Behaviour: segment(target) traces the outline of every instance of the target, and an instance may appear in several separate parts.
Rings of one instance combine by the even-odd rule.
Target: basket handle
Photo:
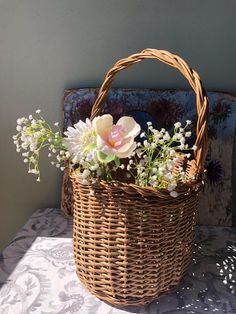
[[[208,112],[208,99],[205,91],[202,86],[200,78],[197,72],[190,68],[182,58],[167,51],[163,50],[158,50],[149,48],[144,50],[139,53],[134,54],[124,59],[117,61],[113,67],[108,71],[106,75],[103,83],[99,91],[98,96],[93,106],[91,114],[91,119],[99,115],[102,109],[102,105],[106,97],[112,83],[115,75],[122,70],[129,67],[134,64],[146,59],[157,59],[169,65],[178,69],[188,81],[192,88],[196,94],[196,103],[198,118],[196,128],[196,139],[195,144],[197,147],[195,154],[196,163],[198,168],[198,172],[202,171],[204,167],[205,158],[207,153],[208,148],[207,125],[206,121]]]

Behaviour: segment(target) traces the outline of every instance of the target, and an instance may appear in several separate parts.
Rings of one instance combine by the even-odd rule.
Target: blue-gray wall
[[[59,205],[60,183],[61,175],[47,163],[45,156],[41,162],[42,174],[42,183],[36,183],[34,177],[28,174],[20,156],[16,154],[11,138],[14,131],[16,117],[28,115],[37,108],[41,109],[50,122],[61,120],[61,101],[64,88],[76,87],[99,86],[102,82],[104,74],[116,60],[147,47],[151,47],[169,50],[180,55],[194,68],[199,72],[206,88],[213,90],[220,90],[236,92],[236,42],[235,38],[236,24],[236,0],[197,0],[97,0],[0,0],[0,106],[1,110],[0,121],[1,130],[0,135],[0,165],[1,181],[0,198],[1,202],[0,235],[0,249],[9,242],[19,228],[36,208]],[[120,75],[115,82],[115,86],[133,86],[169,88],[189,88],[180,75],[173,70],[152,61],[139,65]]]

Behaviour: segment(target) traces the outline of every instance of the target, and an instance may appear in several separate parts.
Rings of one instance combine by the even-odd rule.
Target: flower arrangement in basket
[[[84,122],[80,121],[67,129],[63,136],[59,129],[53,131],[37,109],[38,117],[21,118],[17,120],[17,133],[13,138],[18,152],[22,152],[25,161],[29,167],[28,172],[36,174],[40,182],[39,155],[42,148],[49,148],[49,158],[55,158],[50,162],[62,170],[69,165],[73,191],[74,223],[73,232],[74,254],[78,276],[83,284],[96,296],[113,304],[122,305],[135,305],[148,303],[162,294],[170,291],[177,286],[185,271],[191,258],[198,195],[203,182],[203,166],[207,150],[206,117],[208,106],[207,97],[202,87],[198,74],[187,66],[181,58],[166,51],[151,49],[146,50],[119,61],[114,66],[107,74],[93,107],[91,117]],[[187,120],[184,126],[177,120],[171,131],[163,129],[158,130],[148,121],[146,131],[141,130],[140,126],[132,117],[124,116],[115,123],[111,114],[100,115],[102,104],[110,87],[115,74],[124,68],[148,58],[158,59],[178,69],[188,80],[195,92],[198,116],[195,146],[188,147],[187,139],[191,136],[191,121]]]

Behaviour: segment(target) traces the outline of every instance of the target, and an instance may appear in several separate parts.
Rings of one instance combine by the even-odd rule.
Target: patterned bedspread
[[[72,218],[67,219],[62,216],[59,209],[50,208],[37,210],[7,248],[1,253],[0,260],[0,314],[36,313],[47,314],[57,313],[104,314],[140,313],[144,314],[191,313],[225,313],[232,314],[236,312],[236,230],[232,228],[220,227],[210,227],[202,226],[198,227],[194,248],[192,263],[178,290],[170,295],[164,296],[148,305],[143,307],[132,307],[120,309],[105,303],[90,294],[80,283],[75,273],[75,267],[73,259],[72,242]]]

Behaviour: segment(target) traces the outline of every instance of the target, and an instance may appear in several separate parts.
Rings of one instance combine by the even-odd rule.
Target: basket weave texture
[[[73,188],[73,197],[74,219],[73,236],[74,252],[77,274],[80,280],[88,289],[92,293],[99,298],[112,304],[121,306],[132,305],[143,305],[176,288],[183,276],[189,264],[192,254],[192,245],[195,231],[196,213],[199,192],[202,186],[204,163],[207,151],[207,143],[206,120],[208,108],[208,100],[197,73],[193,70],[179,57],[163,50],[146,49],[141,52],[119,61],[114,66],[107,74],[91,113],[91,119],[100,114],[103,103],[116,73],[128,67],[145,59],[158,59],[169,65],[177,68],[186,77],[196,94],[196,103],[198,115],[195,158],[188,162],[186,171],[188,182],[184,185],[178,186],[179,197],[173,199],[165,189],[159,190],[149,187],[141,187],[131,183],[119,182],[109,183],[99,180],[89,185],[83,185],[76,173],[72,171],[70,176]],[[192,180],[193,175],[197,180]]]

